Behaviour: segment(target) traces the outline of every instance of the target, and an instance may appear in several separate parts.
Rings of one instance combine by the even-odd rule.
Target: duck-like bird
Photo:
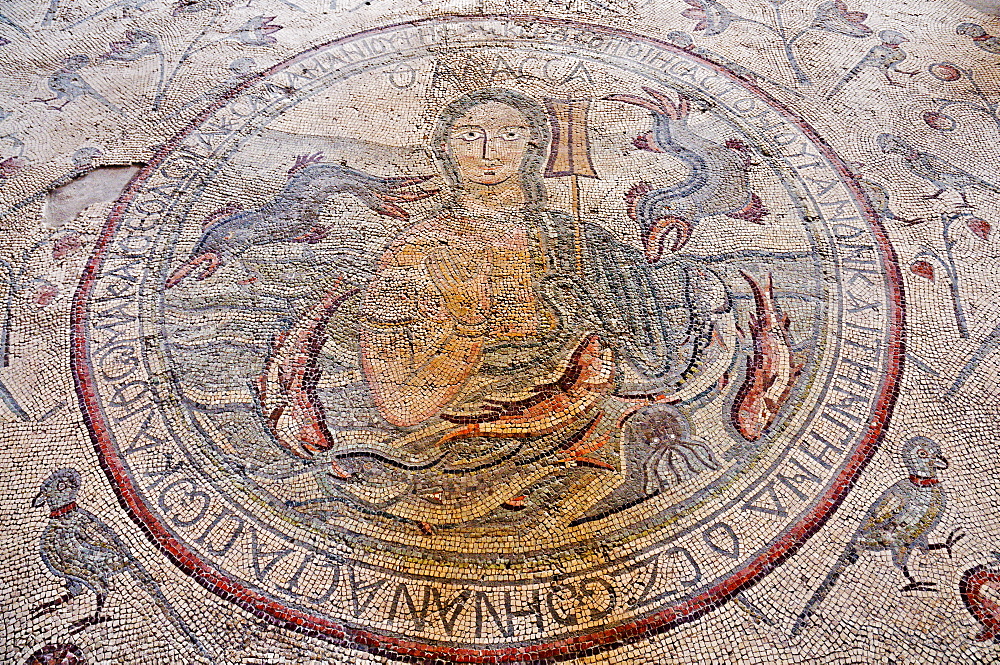
[[[795,636],[801,633],[832,588],[849,566],[858,561],[863,551],[889,551],[894,565],[900,569],[907,582],[899,591],[933,591],[936,583],[915,580],[908,567],[909,558],[916,549],[925,552],[944,549],[951,558],[953,548],[965,535],[961,529],[951,530],[944,543],[929,543],[927,535],[939,525],[946,508],[946,496],[939,484],[938,471],[948,469],[948,462],[937,443],[925,436],[917,436],[905,441],[900,452],[909,475],[888,488],[870,507],[860,526],[831,570],[802,610],[790,632]]]
[[[424,181],[432,176],[379,177],[339,164],[321,162],[322,154],[299,156],[289,172],[289,181],[281,192],[265,205],[253,210],[242,210],[234,206],[218,210],[205,220],[203,234],[192,250],[188,259],[172,273],[165,283],[169,289],[198,269],[197,279],[206,279],[230,259],[255,246],[281,242],[318,243],[330,231],[318,222],[323,203],[335,194],[351,194],[368,207],[381,215],[404,220],[410,215],[396,203],[416,201],[434,195],[438,190],[397,191]]]
[[[154,578],[148,573],[113,529],[92,513],[77,506],[76,501],[82,482],[79,472],[73,468],[56,470],[43,482],[31,505],[35,507],[49,506],[49,522],[41,537],[40,550],[42,559],[52,574],[63,579],[67,590],[65,594],[36,608],[31,618],[37,618],[72,600],[87,590],[97,595],[97,606],[94,614],[73,623],[71,633],[108,621],[108,617],[102,615],[106,599],[112,588],[112,579],[126,572],[135,585],[149,595],[168,621],[211,663],[214,659],[164,596]]]
[[[662,258],[666,240],[671,233],[676,233],[670,251],[677,252],[685,245],[698,221],[719,214],[760,224],[768,212],[758,196],[750,190],[747,173],[750,162],[750,148],[736,138],[721,144],[707,139],[690,130],[687,123],[690,112],[690,100],[680,93],[677,105],[665,92],[643,87],[652,100],[629,94],[608,95],[605,100],[622,102],[648,109],[653,113],[653,126],[650,131],[637,137],[633,143],[640,149],[671,155],[681,160],[689,169],[688,176],[681,182],[670,187],[655,189],[646,182],[638,182],[625,196],[631,217],[641,225],[647,260],[652,264]]]
[[[925,199],[936,199],[948,190],[958,191],[963,201],[962,207],[973,207],[967,200],[967,190],[976,189],[992,194],[1000,194],[1000,187],[977,176],[931,153],[920,151],[899,136],[883,132],[876,140],[878,146],[884,154],[902,156],[906,168],[913,174],[928,181],[938,189],[934,194],[924,196]]]

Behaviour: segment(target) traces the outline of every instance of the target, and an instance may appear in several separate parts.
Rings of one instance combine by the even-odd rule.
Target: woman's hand
[[[466,326],[483,326],[494,305],[491,273],[492,269],[492,251],[488,248],[483,248],[478,254],[455,248],[435,248],[427,253],[426,266],[433,283],[442,296],[444,308],[460,324]]]

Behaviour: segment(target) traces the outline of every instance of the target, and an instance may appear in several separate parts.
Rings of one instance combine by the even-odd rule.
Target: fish
[[[486,412],[473,415],[442,414],[443,419],[463,426],[447,434],[438,441],[438,447],[455,440],[471,437],[502,438],[523,438],[543,436],[571,426],[583,419],[589,418],[588,424],[567,442],[562,453],[569,460],[586,465],[609,469],[615,467],[588,456],[608,443],[607,437],[596,435],[603,414],[592,415],[611,390],[614,367],[611,349],[605,348],[597,335],[592,334],[582,341],[571,356],[567,367],[557,381],[534,387],[531,397],[514,402],[487,400],[489,406]]]
[[[755,311],[749,318],[749,327],[754,350],[748,357],[745,378],[738,391],[732,407],[731,416],[732,423],[738,432],[748,441],[757,441],[775,421],[780,410],[788,399],[794,386],[802,371],[804,363],[796,361],[792,353],[789,329],[790,318],[778,309],[774,298],[772,277],[769,272],[762,285],[747,273],[739,271],[750,287],[754,297]]]
[[[319,353],[326,339],[324,332],[330,318],[345,301],[359,292],[356,288],[344,291],[340,288],[342,281],[339,277],[325,297],[318,303],[292,328],[276,337],[272,355],[256,384],[257,397],[268,429],[280,445],[297,457],[310,459],[314,454],[331,449],[334,443],[326,425],[322,405],[315,390],[319,374],[317,363]],[[331,471],[343,480],[350,475],[333,460],[329,460]]]

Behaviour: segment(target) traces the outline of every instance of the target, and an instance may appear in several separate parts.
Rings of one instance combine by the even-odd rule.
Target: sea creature
[[[611,390],[615,370],[611,349],[604,348],[597,335],[589,335],[574,351],[566,368],[556,381],[535,387],[530,397],[514,401],[488,401],[488,406],[482,413],[470,415],[442,415],[443,419],[463,426],[442,437],[437,446],[468,437],[503,438],[522,438],[542,436],[557,431],[589,417],[590,421],[578,435],[573,437],[563,452],[564,458],[569,461],[610,469],[615,467],[587,456],[607,443],[606,436],[593,437],[604,414],[590,415]]]
[[[747,273],[740,271],[750,286],[754,297],[755,313],[749,316],[749,327],[754,349],[748,359],[745,379],[738,392],[732,408],[732,421],[737,430],[748,441],[757,441],[772,424],[789,395],[803,368],[803,363],[795,361],[791,347],[789,317],[778,309],[774,296],[772,277],[768,274],[762,285]]]
[[[653,129],[635,138],[634,145],[643,150],[670,155],[682,161],[689,171],[683,182],[668,187],[655,189],[646,182],[638,182],[625,196],[629,214],[641,227],[647,261],[654,263],[662,258],[667,238],[674,236],[670,251],[677,252],[686,244],[698,222],[713,215],[722,215],[759,224],[769,212],[752,189],[746,173],[750,165],[751,148],[735,137],[719,144],[692,131],[687,123],[690,112],[690,100],[680,93],[676,105],[665,92],[643,87],[652,100],[629,94],[615,94],[604,98],[646,108],[653,113]]]
[[[268,429],[281,446],[298,457],[309,458],[316,453],[330,449],[334,445],[324,417],[322,405],[316,393],[316,387],[320,372],[317,366],[318,355],[326,339],[325,332],[329,319],[345,300],[358,293],[357,289],[342,290],[339,279],[320,301],[290,329],[276,338],[273,347],[274,351],[257,383],[257,394]],[[336,476],[346,479],[349,475],[335,461],[330,460],[331,469]]]
[[[172,273],[166,282],[167,289],[175,286],[198,269],[197,279],[206,279],[231,258],[239,255],[252,247],[271,243],[288,242],[319,243],[330,230],[317,222],[322,205],[334,194],[351,194],[368,207],[381,215],[403,220],[408,219],[408,213],[395,203],[416,201],[434,195],[438,190],[396,191],[427,180],[430,176],[384,177],[374,176],[343,165],[319,162],[322,154],[299,156],[289,173],[289,181],[281,192],[263,206],[250,210],[243,210],[236,206],[221,209],[205,220],[203,234],[191,251],[188,259]]]

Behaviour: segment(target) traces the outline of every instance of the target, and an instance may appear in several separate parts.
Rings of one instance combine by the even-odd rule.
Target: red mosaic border
[[[470,663],[553,662],[594,654],[694,621],[759,581],[795,553],[837,509],[880,444],[896,400],[903,362],[905,306],[902,277],[893,247],[867,197],[845,164],[807,122],[751,82],[712,62],[663,41],[619,29],[558,18],[523,15],[449,16],[414,20],[362,31],[318,45],[274,66],[230,91],[196,116],[182,131],[166,143],[133,178],[112,210],[84,272],[71,308],[71,366],[86,422],[102,466],[116,492],[119,502],[149,539],[172,562],[208,590],[275,625],[382,656],[410,661]],[[657,46],[707,66],[756,94],[791,122],[798,126],[838,171],[862,207],[875,235],[891,289],[888,370],[881,384],[874,420],[869,423],[868,431],[837,478],[802,519],[790,527],[766,550],[733,575],[698,596],[636,621],[576,637],[524,647],[495,649],[468,649],[419,643],[353,628],[285,606],[243,586],[198,559],[196,555],[175,539],[141,500],[114,447],[97,401],[86,336],[87,304],[101,261],[126,209],[144,182],[183,139],[231,99],[261,80],[330,47],[358,37],[391,31],[405,26],[490,20],[531,21],[585,29],[595,34],[620,36]]]

